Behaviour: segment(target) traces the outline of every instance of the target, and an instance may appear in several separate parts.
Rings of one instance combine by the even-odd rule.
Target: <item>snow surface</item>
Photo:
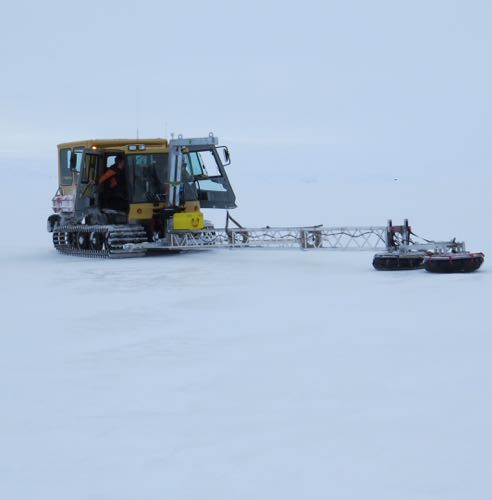
[[[227,250],[118,261],[93,260],[57,255],[44,228],[56,186],[54,154],[44,159],[3,154],[1,196],[4,233],[0,250],[2,284],[0,352],[0,498],[17,499],[302,499],[482,499],[491,497],[491,331],[489,312],[491,277],[487,261],[479,272],[469,275],[431,275],[425,272],[379,273],[371,268],[372,253],[358,252]],[[469,249],[490,252],[490,239],[484,235],[488,215],[476,210],[487,196],[487,186],[451,175],[443,193],[438,172],[425,181],[410,172],[339,171],[306,163],[300,182],[295,173],[304,152],[293,147],[279,164],[287,147],[229,144],[234,158],[229,170],[240,208],[233,215],[247,225],[328,224],[383,224],[392,216],[397,224],[405,215],[423,237],[467,239]],[[20,171],[27,185],[21,196],[15,188]],[[26,222],[26,229],[11,225],[12,215]],[[219,223],[224,214],[208,213]]]

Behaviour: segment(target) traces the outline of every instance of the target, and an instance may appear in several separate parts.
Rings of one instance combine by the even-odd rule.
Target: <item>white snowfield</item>
[[[474,178],[448,175],[445,190],[438,171],[423,178],[405,172],[372,174],[361,165],[360,171],[338,171],[332,166],[307,162],[299,180],[296,154],[277,164],[274,153],[255,155],[254,148],[230,144],[233,162],[229,170],[240,208],[232,214],[246,225],[384,225],[388,217],[399,223],[407,216],[417,233],[434,239],[463,238],[469,250],[487,252],[483,269],[470,275],[432,275],[422,271],[387,273],[372,270],[372,252],[224,250],[116,261],[86,259],[57,255],[44,228],[56,187],[55,152],[45,159],[0,155],[2,233],[0,272],[2,279],[0,353],[0,499],[95,500],[209,500],[480,499],[491,498],[492,438],[490,293],[491,289],[488,187]],[[221,224],[224,213],[206,213]],[[25,189],[17,190],[20,171]]]

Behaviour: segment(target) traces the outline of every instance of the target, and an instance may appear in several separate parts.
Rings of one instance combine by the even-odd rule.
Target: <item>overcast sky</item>
[[[425,169],[430,162],[453,168],[490,163],[492,67],[492,4],[487,1],[356,1],[240,2],[222,1],[56,2],[28,2],[20,0],[3,5],[0,35],[2,78],[0,82],[0,151],[51,152],[57,142],[83,138],[134,136],[138,126],[141,136],[162,136],[171,132],[200,136],[212,131],[229,142],[321,145],[327,150],[359,162],[398,161]]]

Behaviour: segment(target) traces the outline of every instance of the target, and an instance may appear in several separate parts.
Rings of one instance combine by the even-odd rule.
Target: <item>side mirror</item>
[[[230,154],[228,150],[227,146],[220,146],[216,148],[221,153],[220,155],[223,166],[227,166],[231,163]]]

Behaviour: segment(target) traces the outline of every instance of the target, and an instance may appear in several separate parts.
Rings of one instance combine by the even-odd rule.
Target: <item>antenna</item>
[[[139,121],[140,107],[139,90],[137,87],[136,91],[135,104],[135,110],[136,130],[136,135],[137,141],[139,138]]]

